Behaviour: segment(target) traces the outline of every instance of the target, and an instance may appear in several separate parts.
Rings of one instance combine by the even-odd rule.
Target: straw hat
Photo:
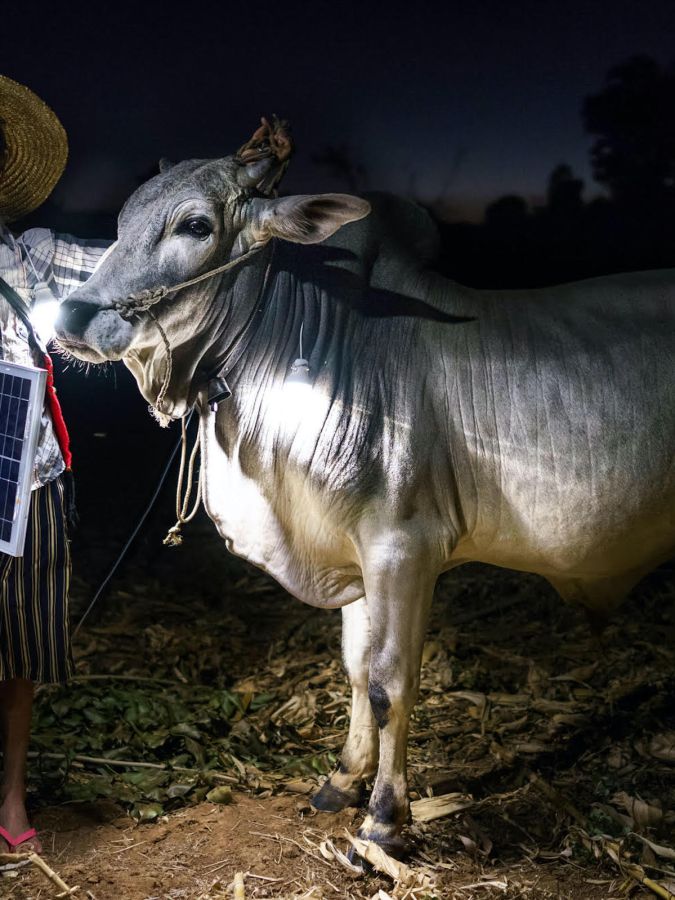
[[[29,213],[46,200],[61,176],[66,163],[68,152],[67,136],[60,122],[52,110],[28,88],[0,74],[0,123],[6,147],[4,155],[0,160],[0,217],[10,221]]]

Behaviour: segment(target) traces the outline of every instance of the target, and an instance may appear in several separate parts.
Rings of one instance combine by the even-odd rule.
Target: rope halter
[[[98,308],[101,310],[115,310],[124,320],[129,320],[140,313],[149,311],[151,307],[163,300],[166,296],[225,272],[243,263],[261,250],[264,244],[259,244],[235,259],[186,281],[169,286],[162,286],[152,289],[148,289],[129,295],[123,300],[114,301],[110,304]]]
[[[170,382],[173,369],[173,355],[171,345],[164,329],[157,318],[152,308],[169,295],[235,268],[257,254],[266,244],[258,244],[237,258],[188,280],[169,286],[160,286],[156,288],[148,289],[129,295],[123,300],[118,300],[100,307],[100,311],[114,310],[127,322],[142,313],[147,313],[157,329],[161,338],[166,352],[167,362],[165,373],[155,404],[157,411],[161,413],[163,404]]]
[[[142,313],[147,313],[157,329],[165,347],[167,363],[163,381],[155,403],[156,409],[161,413],[163,404],[171,379],[173,368],[173,352],[167,335],[152,308],[169,295],[235,268],[258,253],[266,244],[259,244],[235,259],[191,279],[173,285],[144,290],[100,308],[115,311],[127,322]],[[187,450],[187,428],[185,415],[181,419],[181,456],[176,495],[176,523],[168,531],[163,543],[168,546],[175,547],[182,545],[182,527],[194,518],[200,506],[203,491],[202,482],[203,477],[201,468],[198,477],[196,497],[192,509],[189,508],[196,462],[199,449],[199,434],[188,457]],[[185,494],[183,497],[183,485],[187,475]],[[269,266],[265,276],[265,282],[269,271]]]

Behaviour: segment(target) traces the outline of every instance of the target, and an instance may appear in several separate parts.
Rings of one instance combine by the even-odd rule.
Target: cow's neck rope
[[[193,519],[197,513],[202,499],[202,473],[200,468],[197,485],[197,491],[193,508],[188,512],[193,483],[195,465],[200,444],[198,433],[189,457],[187,476],[187,486],[183,497],[183,484],[187,455],[187,428],[186,417],[181,417],[181,452],[180,463],[176,494],[176,513],[177,519],[175,525],[169,529],[163,541],[164,546],[180,546],[182,542],[182,536],[181,532],[182,526]]]
[[[265,245],[261,245],[224,265],[173,287],[164,287],[154,290],[145,291],[137,295],[130,295],[123,306],[126,316],[122,312],[122,301],[112,306],[125,318],[130,318],[142,311],[147,312],[157,329],[165,346],[167,361],[164,379],[156,400],[156,408],[160,413],[171,378],[173,366],[173,355],[171,346],[165,331],[151,308],[168,294],[189,286],[232,268],[258,252]],[[194,471],[200,443],[198,434],[188,459],[187,448],[187,431],[186,416],[181,418],[181,455],[176,494],[176,522],[168,531],[163,543],[169,546],[178,546],[182,544],[182,526],[192,520],[198,512],[202,497],[202,472],[199,473],[196,496],[191,511],[189,507],[193,484]],[[230,369],[241,355],[245,338],[258,312],[260,298],[258,298],[253,312],[228,356],[224,368]],[[270,268],[268,263],[259,293],[264,294]],[[187,485],[183,496],[183,487],[186,465],[187,460]]]
[[[115,310],[123,319],[128,320],[143,312],[147,312],[159,332],[166,351],[167,363],[164,378],[154,407],[161,413],[164,400],[171,379],[173,364],[172,355],[172,349],[166,333],[152,310],[152,306],[156,305],[168,295],[225,272],[241,264],[259,252],[266,245],[262,244],[247,251],[237,258],[188,280],[173,285],[144,290],[137,293],[130,294],[123,300],[117,300],[100,308],[104,310]]]

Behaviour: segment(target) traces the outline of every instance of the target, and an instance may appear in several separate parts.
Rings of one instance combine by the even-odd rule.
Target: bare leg
[[[33,694],[33,685],[31,681],[17,678],[0,682],[0,736],[3,752],[3,771],[0,789],[0,823],[11,835],[17,836],[30,828],[25,806],[26,776],[27,754],[30,737]],[[39,842],[34,838],[22,845],[21,849],[33,849],[40,853],[41,848]],[[0,844],[6,847],[5,842],[0,840]]]
[[[359,833],[363,838],[375,841],[391,853],[402,850],[400,832],[409,815],[407,775],[407,745],[410,715],[418,694],[422,651],[433,592],[436,578],[410,561],[401,560],[389,570],[366,573],[366,595],[372,627],[371,640],[372,644],[368,691],[372,708],[379,730],[379,766],[366,817]]]
[[[350,806],[358,805],[362,797],[363,781],[376,772],[378,752],[378,731],[368,696],[368,675],[370,660],[370,624],[366,601],[362,599],[342,608],[343,626],[342,636],[344,664],[352,687],[352,703],[349,733],[343,749],[339,768],[324,784],[312,801],[315,808],[334,812]]]

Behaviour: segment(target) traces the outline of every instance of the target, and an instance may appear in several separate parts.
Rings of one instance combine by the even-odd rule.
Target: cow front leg
[[[359,832],[359,837],[374,841],[390,853],[397,854],[404,848],[400,833],[409,816],[407,773],[407,747],[410,716],[418,695],[422,652],[435,580],[412,565],[409,571],[393,570],[366,580],[366,595],[371,622],[371,656],[368,688],[371,707],[379,729],[379,766],[366,817]]]
[[[365,600],[362,599],[342,608],[342,644],[344,665],[351,684],[352,694],[351,715],[348,736],[342,752],[339,768],[325,783],[312,800],[312,805],[319,810],[335,812],[350,806],[358,805],[362,799],[364,781],[376,772],[378,753],[378,730],[368,696],[368,685],[370,654],[370,621]]]

